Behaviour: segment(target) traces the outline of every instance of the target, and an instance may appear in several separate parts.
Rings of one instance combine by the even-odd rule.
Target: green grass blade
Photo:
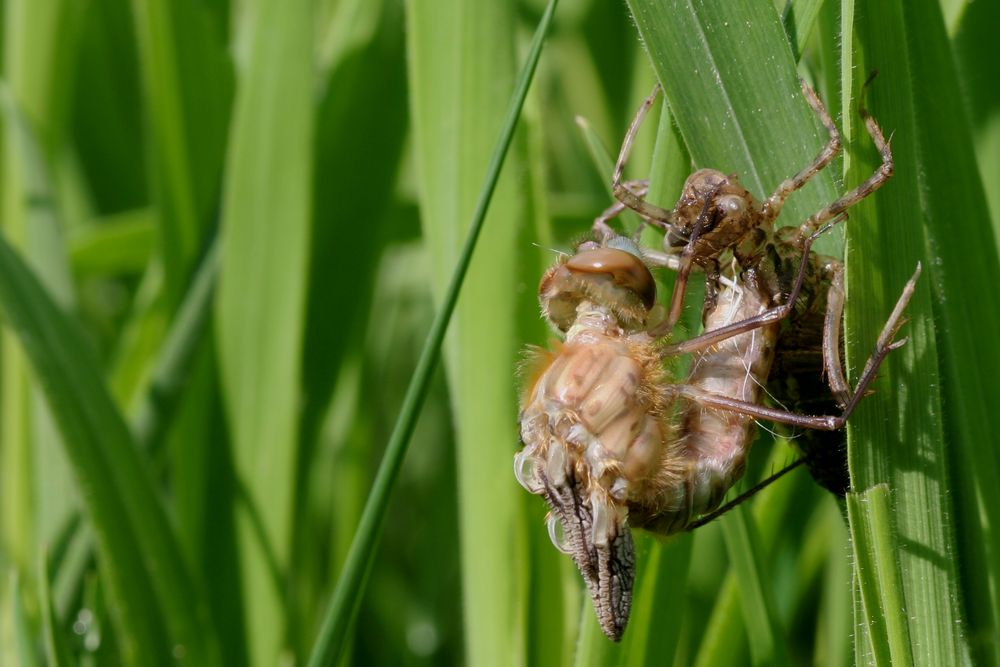
[[[54,304],[26,266],[4,241],[0,241],[0,306],[26,352],[59,425],[97,536],[103,570],[117,604],[116,615],[126,658],[132,664],[161,664],[177,643],[199,664],[219,664],[206,609],[190,579],[164,510],[154,492],[155,488],[135,449],[125,425],[100,379],[100,373],[80,331]]]
[[[50,576],[48,569],[46,553],[42,552],[37,573],[39,584],[39,596],[41,617],[47,662],[52,667],[70,667],[72,663],[70,650],[65,640],[56,611],[52,595]]]
[[[21,248],[52,294],[64,305],[73,303],[71,281],[62,252],[60,233],[54,211],[54,193],[49,180],[48,158],[60,147],[64,136],[69,93],[73,79],[68,69],[76,54],[78,30],[85,3],[59,1],[46,3],[12,2],[5,7],[7,41],[5,45],[2,90],[0,94],[4,130],[0,190],[0,225],[16,247]],[[33,551],[40,541],[49,537],[58,516],[72,500],[72,492],[53,498],[35,488],[36,470],[67,477],[67,467],[43,399],[30,376],[29,366],[10,331],[0,332],[0,352],[3,362],[0,372],[0,494],[0,552],[16,566],[29,598],[33,598]]]
[[[383,332],[365,329],[374,311],[386,335],[403,335],[411,329],[392,326],[386,319],[384,299],[373,301],[378,272],[387,261],[383,255],[399,235],[416,233],[415,219],[400,219],[393,187],[406,145],[408,115],[403,4],[395,0],[361,1],[351,8],[339,1],[329,27],[339,37],[350,30],[344,20],[356,21],[349,50],[343,41],[323,43],[336,51],[328,75],[321,78],[324,89],[317,111],[315,148],[314,195],[309,282],[303,355],[303,400],[300,423],[300,449],[295,488],[295,540],[290,568],[293,636],[296,655],[305,660],[311,650],[330,590],[340,570],[362,506],[374,463],[369,468],[367,454],[371,440],[382,440],[381,431],[368,437],[348,436],[346,428],[333,435],[325,425],[337,402],[335,390],[348,365],[357,370],[361,339],[370,345]],[[363,433],[366,407],[395,415],[388,393],[379,391],[380,402],[362,402],[342,414],[354,433]],[[345,211],[353,208],[352,202],[363,202],[364,223],[344,224]],[[317,537],[316,525],[334,525],[334,529]]]
[[[913,665],[908,627],[905,621],[905,602],[902,598],[903,589],[896,555],[900,549],[893,530],[888,485],[880,484],[861,493],[850,493],[847,498],[848,512],[853,530],[852,544],[855,567],[859,577],[866,632],[874,665]]]
[[[71,264],[77,275],[118,275],[141,272],[147,266],[154,251],[156,239],[155,216],[149,208],[129,211],[75,230],[67,239]]]
[[[708,667],[719,664],[733,664],[737,656],[736,651],[743,650],[750,632],[740,605],[745,604],[742,587],[743,577],[732,567],[727,574],[713,607],[710,619],[699,647],[696,660],[691,662],[698,667]],[[761,545],[766,545],[773,552],[781,536],[780,531],[788,522],[795,486],[789,479],[783,484],[774,484],[753,498],[751,502],[752,516]],[[782,461],[774,457],[773,463],[780,465]]]
[[[285,595],[280,578],[289,558],[298,412],[312,192],[314,103],[312,3],[305,0],[286,2],[268,0],[243,8],[249,15],[249,58],[238,89],[227,159],[220,234],[222,265],[216,301],[215,329],[226,412],[233,441],[233,453],[240,486],[240,545],[246,624],[252,665],[274,665],[285,640]]]
[[[200,247],[204,229],[215,203],[228,121],[232,83],[224,46],[219,37],[221,26],[212,25],[216,18],[206,4],[188,0],[132,0],[137,45],[140,57],[144,103],[151,137],[152,176],[160,226],[160,243],[170,305],[180,298],[188,273]]]
[[[537,30],[507,113],[505,122],[486,173],[486,177],[472,219],[472,224],[458,263],[417,365],[401,411],[364,509],[356,535],[309,661],[310,667],[335,664],[344,644],[373,555],[389,496],[397,476],[438,356],[444,336],[475,247],[514,129],[539,57],[546,33],[554,12],[556,0],[550,0]]]
[[[12,607],[10,614],[12,628],[13,642],[16,647],[17,664],[23,667],[38,667],[41,663],[37,654],[33,631],[25,606],[23,587],[16,572],[11,571],[8,589],[10,593],[10,600]]]
[[[606,193],[610,199],[612,195],[612,188],[611,175],[614,171],[615,161],[609,150],[588,120],[577,115],[576,123],[582,135],[588,154],[593,162],[596,170],[605,186]]]
[[[775,608],[763,567],[760,541],[755,528],[748,520],[743,507],[739,506],[730,512],[721,523],[727,551],[735,574],[740,584],[740,594],[753,665],[785,665],[791,664],[784,645],[784,632],[776,615]]]
[[[968,290],[968,285],[993,282],[1000,268],[988,222],[988,211],[960,101],[952,59],[938,5],[934,2],[859,2],[854,22],[854,96],[845,91],[845,104],[855,99],[866,71],[881,70],[868,92],[868,108],[894,138],[895,177],[874,200],[866,200],[848,227],[848,294],[845,335],[849,367],[858,368],[917,259],[925,259],[925,274],[909,307],[905,333],[911,341],[882,367],[874,398],[863,402],[849,427],[849,454],[854,484],[861,489],[888,481],[900,546],[900,570],[915,664],[968,664],[970,660],[966,620],[973,623],[973,636],[996,636],[998,535],[983,527],[985,508],[1000,501],[997,453],[980,445],[993,437],[989,396],[1000,365],[1000,352],[981,346],[968,318],[975,312],[976,331],[1000,328],[1000,300],[994,290]],[[869,150],[857,153],[849,175],[870,172],[877,159]],[[941,104],[925,104],[923,86],[933,86]],[[961,538],[964,583],[957,569],[956,528]],[[850,143],[869,142],[859,128],[846,133]],[[995,647],[983,647],[996,658]],[[845,34],[845,49],[853,41]]]
[[[1000,112],[1000,95],[997,87],[991,84],[1000,79],[1000,61],[991,57],[990,30],[1000,19],[1000,7],[997,3],[963,2],[966,7],[954,35],[953,44],[957,67],[963,92],[968,102],[967,107],[972,126],[976,155],[989,206],[996,241],[1000,245]]]
[[[157,353],[150,380],[132,422],[132,430],[137,444],[144,450],[155,450],[162,441],[178,402],[192,373],[193,362],[209,324],[213,295],[219,267],[218,241],[213,241],[201,263]]]
[[[805,48],[811,32],[816,23],[821,9],[825,0],[788,0],[782,11],[782,21],[785,31],[792,43],[797,61]]]

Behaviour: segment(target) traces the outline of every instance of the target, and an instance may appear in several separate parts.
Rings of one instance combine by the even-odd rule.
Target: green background
[[[1,0],[0,232],[0,665],[160,665],[320,664],[335,652],[348,664],[590,665],[1000,664],[1000,536],[992,509],[1000,505],[1000,466],[994,426],[1000,331],[1000,72],[992,48],[1000,4],[957,0],[792,1],[564,0],[559,4],[445,341],[442,366],[432,377],[372,553],[361,552],[354,625],[339,625],[335,647],[317,638],[433,316],[440,309],[543,4],[540,0]],[[853,378],[917,260],[925,267],[903,331],[911,340],[889,362],[848,428],[853,493],[842,508],[800,471],[705,529],[664,542],[641,537],[634,614],[622,645],[603,639],[575,568],[547,540],[544,503],[513,480],[520,350],[552,338],[539,317],[535,286],[541,273],[610,202],[610,163],[632,114],[657,78],[664,84],[665,111],[647,121],[628,167],[631,177],[651,177],[651,200],[669,206],[694,166],[733,172],[759,197],[813,158],[824,138],[798,89],[798,76],[813,83],[845,134],[845,156],[789,202],[779,222],[793,225],[872,171],[878,160],[856,114],[861,83],[878,69],[865,103],[892,138],[896,176],[822,244],[848,262],[847,362]],[[747,477],[755,480],[792,459],[794,450],[762,431]]]

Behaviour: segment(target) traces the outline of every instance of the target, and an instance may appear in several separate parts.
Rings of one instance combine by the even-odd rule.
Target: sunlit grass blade
[[[1000,328],[1000,300],[995,290],[968,290],[969,285],[992,283],[1000,272],[1000,265],[987,221],[989,216],[960,100],[952,58],[937,2],[858,2],[853,35],[843,36],[844,49],[854,48],[852,91],[844,90],[845,108],[854,107],[866,71],[881,71],[867,91],[866,105],[894,140],[895,176],[877,197],[865,201],[848,227],[848,293],[845,336],[849,367],[860,368],[898,293],[920,259],[926,268],[907,312],[910,319],[903,331],[910,341],[883,366],[874,396],[861,405],[849,428],[852,479],[859,490],[888,481],[900,549],[897,553],[915,664],[958,664],[970,662],[969,637],[996,636],[997,609],[996,588],[1000,536],[985,527],[989,508],[1000,501],[1000,476],[996,451],[980,445],[993,437],[989,397],[1000,366],[1000,350],[980,345],[977,332]],[[848,180],[873,168],[878,159],[868,147],[855,154]],[[866,134],[856,125],[845,134],[852,145],[868,145]],[[976,661],[996,661],[995,647],[982,643]],[[932,86],[940,104],[928,105],[923,98],[925,86]],[[957,553],[962,553],[962,573],[957,569]],[[963,551],[956,551],[956,528]],[[976,327],[970,327],[970,313],[975,313]],[[963,631],[966,622],[975,630]]]
[[[610,152],[589,121],[585,118],[578,116],[576,122],[582,136],[589,155],[595,166],[596,170],[605,186],[606,192],[609,198],[612,196],[612,181],[611,176],[614,170],[615,161]]]
[[[66,118],[72,81],[69,65],[75,58],[83,4],[60,0],[46,3],[13,2],[6,5],[2,27],[4,36],[3,80],[0,84],[0,114],[3,120],[3,143],[0,190],[0,224],[6,237],[23,252],[54,297],[64,306],[73,303],[72,283],[61,249],[61,237],[55,213],[55,194],[49,178],[50,157],[61,148],[66,129]],[[18,569],[26,596],[33,600],[33,551],[40,540],[49,537],[61,514],[72,501],[72,492],[54,498],[36,489],[36,471],[48,471],[65,479],[67,472],[50,416],[30,373],[29,364],[10,331],[0,332],[0,517],[0,549]]]
[[[474,664],[521,662],[527,651],[528,578],[523,571],[528,549],[520,488],[511,481],[511,460],[517,441],[514,369],[516,365],[521,304],[518,292],[518,240],[531,215],[531,191],[525,182],[525,145],[519,136],[505,158],[509,167],[498,182],[481,240],[484,251],[475,254],[462,288],[463,297],[454,314],[454,323],[444,345],[444,365],[455,427],[462,601],[466,662]],[[437,3],[407,2],[410,104],[422,232],[430,263],[430,288],[436,305],[441,303],[481,189],[481,173],[490,160],[516,78],[516,7],[508,3],[483,3],[472,0],[452,0]]]
[[[991,27],[1000,22],[1000,3],[962,2],[965,11],[960,13],[960,22],[954,32],[953,42],[956,64],[972,127],[976,155],[991,214],[992,225],[996,241],[1000,246],[1000,112],[1000,98],[997,87],[991,83],[1000,79],[1000,61],[991,57]]]
[[[698,667],[709,667],[720,664],[733,664],[744,651],[750,629],[740,604],[744,604],[743,577],[732,567],[727,573],[714,603],[710,619],[698,648],[696,659],[691,663]],[[781,480],[785,483],[774,484],[753,498],[751,502],[751,511],[760,544],[773,552],[780,538],[780,531],[786,525],[788,515],[793,507],[792,503],[795,486],[791,480]],[[774,462],[780,465],[784,461],[775,457]],[[767,652],[758,648],[758,654]],[[728,521],[724,516],[720,521]]]
[[[782,11],[782,21],[785,31],[792,43],[796,59],[799,58],[809,38],[810,34],[816,23],[820,11],[823,5],[823,0],[787,0]]]
[[[126,658],[133,664],[160,664],[178,642],[199,664],[219,663],[206,608],[189,577],[164,510],[125,426],[100,379],[101,375],[80,331],[54,304],[20,258],[0,240],[0,306],[24,348],[60,428],[98,538],[100,559],[116,603],[116,615]]]
[[[223,42],[217,38],[222,32],[214,23],[224,20],[209,5],[185,0],[134,0],[131,4],[140,59],[145,110],[151,137],[152,171],[160,230],[160,250],[169,305],[173,305],[181,296],[185,281],[196,257],[217,193],[231,99],[232,77]]]
[[[314,104],[313,3],[267,0],[241,9],[249,14],[248,62],[239,82],[228,149],[220,231],[221,269],[216,299],[215,330],[224,400],[241,495],[239,504],[241,572],[250,663],[257,665],[273,665],[286,639],[285,592],[281,578],[287,566],[291,539],[293,488],[297,450],[298,415],[312,195]]]
[[[137,444],[146,451],[154,450],[162,441],[177,403],[190,378],[194,358],[208,327],[219,262],[217,241],[213,241],[202,260],[176,313],[157,353],[149,382],[132,422],[132,430]]]
[[[744,508],[740,506],[732,510],[722,521],[722,529],[733,570],[740,584],[740,595],[750,648],[751,658],[754,665],[783,665],[790,664],[784,641],[784,633],[776,615],[775,608],[763,567],[760,542],[755,529],[746,517]]]
[[[650,543],[648,550],[642,555],[644,564],[635,591],[635,604],[632,611],[634,621],[623,641],[626,657],[621,664],[631,667],[639,667],[663,661],[666,657],[675,655],[683,625],[683,600],[686,593],[685,579],[691,555],[692,539],[683,537],[664,543],[651,536],[640,538]]]
[[[72,665],[70,650],[65,641],[53,601],[46,554],[43,550],[37,573],[39,584],[39,592],[40,612],[47,662],[50,667],[68,667]]]
[[[385,253],[401,235],[417,233],[417,225],[396,214],[394,186],[407,140],[407,92],[403,4],[394,0],[363,1],[356,3],[337,3],[322,49],[335,59],[320,65],[331,68],[321,76],[323,91],[317,108],[312,229],[303,357],[303,403],[300,414],[300,451],[296,469],[293,554],[290,568],[291,634],[297,656],[304,660],[309,655],[333,581],[341,569],[369,483],[369,442],[381,440],[382,428],[366,437],[347,435],[364,432],[375,410],[394,413],[394,392],[379,392],[381,401],[370,402],[360,395],[362,340],[368,345],[386,335],[412,339],[409,328],[395,326],[386,319],[384,298],[375,302],[375,288]],[[324,426],[335,410],[338,416],[337,436]],[[333,525],[331,533],[316,536],[316,525]],[[380,323],[367,331],[370,316]],[[419,273],[409,273],[409,280],[415,282]]]
[[[462,252],[416,368],[395,428],[388,444],[370,493],[355,537],[309,661],[311,667],[335,664],[344,644],[373,555],[389,496],[398,473],[434,368],[439,357],[444,335],[456,303],[497,182],[502,164],[513,137],[513,132],[541,51],[543,41],[554,12],[556,1],[551,0],[540,22],[508,109],[503,127],[486,171],[486,175],[472,219],[472,224]]]
[[[913,664],[908,627],[900,611],[906,609],[896,554],[899,547],[893,530],[888,485],[880,484],[860,493],[850,493],[847,498],[848,513],[854,530],[852,543],[855,568],[859,577],[867,639],[874,665],[906,665]]]
[[[25,606],[23,587],[16,572],[11,570],[8,588],[10,592],[9,598],[12,608],[10,612],[12,640],[16,648],[15,653],[18,664],[24,667],[38,667],[41,663],[35,648],[34,633],[31,626]]]
[[[67,239],[70,263],[77,275],[117,275],[140,272],[147,266],[154,251],[156,239],[155,216],[151,209],[143,208],[125,212],[76,230]]]

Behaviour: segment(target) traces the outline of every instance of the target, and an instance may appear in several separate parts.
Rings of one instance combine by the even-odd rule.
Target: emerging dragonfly
[[[827,431],[839,430],[864,395],[888,353],[906,342],[894,340],[920,268],[907,283],[853,391],[842,371],[839,328],[843,307],[842,264],[809,252],[816,237],[843,217],[843,211],[881,186],[892,173],[891,151],[877,123],[861,108],[869,133],[883,157],[883,165],[861,185],[816,213],[798,228],[773,229],[784,200],[830,162],[840,148],[839,133],[816,94],[804,84],[805,95],[830,132],[830,140],[814,161],[760,204],[732,177],[713,170],[700,170],[688,178],[679,202],[669,211],[645,202],[644,182],[623,182],[621,176],[634,136],[657,91],[646,100],[625,137],[613,177],[617,203],[594,222],[595,239],[580,244],[572,256],[563,256],[542,277],[539,294],[544,316],[565,338],[555,350],[532,350],[525,366],[526,383],[520,417],[522,448],[514,457],[516,479],[530,492],[544,497],[550,509],[549,530],[555,546],[573,557],[586,582],[604,633],[617,642],[628,621],[635,570],[631,526],[669,535],[696,527],[715,517],[726,492],[742,477],[756,418]],[[760,404],[776,352],[783,357],[819,349],[840,414],[809,416]],[[673,344],[665,339],[679,318],[688,277],[694,265],[704,270],[708,287],[703,312],[704,334]],[[665,252],[651,251],[612,231],[607,221],[627,206],[666,231]],[[670,306],[665,315],[657,302],[650,266],[679,271]],[[667,356],[696,354],[685,382],[672,382],[663,368]],[[790,332],[802,321],[801,336],[781,334],[781,321],[791,317]],[[818,311],[822,326],[813,325]]]

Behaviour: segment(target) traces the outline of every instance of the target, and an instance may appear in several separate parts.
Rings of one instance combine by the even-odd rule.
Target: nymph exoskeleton
[[[603,630],[611,639],[619,640],[629,617],[635,560],[629,527],[640,527],[666,536],[692,527],[719,506],[727,490],[742,476],[755,417],[829,431],[839,429],[873,380],[882,359],[905,341],[892,341],[913,285],[905,289],[855,389],[851,392],[840,369],[838,340],[822,346],[835,391],[843,389],[843,413],[829,416],[806,416],[760,405],[761,388],[767,380],[782,320],[792,314],[799,295],[811,293],[809,248],[824,224],[881,184],[891,171],[891,155],[878,127],[866,116],[866,123],[885,159],[882,169],[866,183],[810,218],[792,240],[801,264],[791,280],[782,266],[769,261],[784,241],[774,237],[771,228],[784,199],[830,161],[840,145],[831,121],[831,141],[813,164],[785,183],[762,206],[732,178],[706,169],[691,176],[674,211],[661,210],[643,201],[639,185],[621,183],[621,168],[642,112],[627,135],[615,174],[615,191],[623,205],[666,227],[671,251],[676,239],[685,238],[682,252],[647,252],[628,239],[607,232],[607,213],[595,222],[598,240],[580,244],[573,256],[564,256],[543,275],[539,290],[543,312],[553,327],[566,337],[553,351],[534,350],[525,366],[527,379],[520,416],[523,449],[515,456],[515,474],[527,491],[544,496],[550,508],[549,529],[556,546],[573,556],[589,588]],[[693,264],[704,268],[712,286],[703,311],[706,333],[684,342],[668,344],[664,340],[679,315],[685,282]],[[649,265],[676,268],[680,276],[665,318],[657,305]],[[677,383],[664,375],[665,356],[699,351],[686,382]],[[719,269],[723,253],[731,252],[741,271],[727,280]],[[825,317],[838,319],[842,298],[829,298]],[[814,94],[806,90],[815,109],[828,120]],[[827,347],[835,350],[837,364],[827,362]]]
[[[769,395],[782,405],[811,408],[839,408],[845,413],[833,430],[841,428],[860,396],[850,390],[843,372],[840,327],[844,308],[843,265],[838,259],[810,252],[814,239],[847,216],[846,210],[878,189],[891,177],[893,169],[891,150],[881,129],[861,103],[858,112],[883,161],[869,179],[814,214],[798,227],[773,227],[786,199],[830,163],[840,150],[840,133],[813,89],[803,82],[802,92],[828,132],[829,140],[811,164],[784,182],[761,205],[734,177],[704,168],[687,179],[680,199],[670,212],[644,201],[645,181],[622,182],[623,168],[640,123],[655,99],[658,88],[644,101],[627,133],[614,171],[613,191],[620,202],[595,221],[594,232],[602,236],[610,231],[607,221],[625,207],[635,210],[648,222],[665,230],[664,251],[677,259],[662,264],[678,271],[669,315],[654,333],[669,331],[677,323],[691,267],[695,264],[706,271],[706,295],[703,318],[705,334],[667,348],[668,353],[697,352],[720,343],[736,333],[760,330],[761,336],[776,337],[774,354],[779,373],[752,377],[760,383],[767,383]],[[808,432],[797,440],[814,477],[827,488],[842,496],[848,487],[845,440]],[[761,306],[759,314],[726,322],[714,312],[714,302],[726,279],[719,271],[723,263],[734,272],[728,285],[739,284],[745,297]],[[744,405],[744,414],[823,431],[832,430],[827,423],[786,410],[768,415]],[[874,355],[861,374],[862,379],[878,370],[877,351],[888,343],[885,330]],[[907,302],[920,271],[919,263],[900,300]],[[741,356],[744,352],[736,341],[723,346]],[[696,366],[708,363],[710,376],[713,363],[702,354]],[[889,323],[901,319],[901,306],[897,306]],[[874,77],[874,72],[862,87],[861,98]],[[787,319],[786,323],[770,332],[771,326]],[[829,385],[815,380],[825,375]],[[747,378],[753,364],[746,364]]]

